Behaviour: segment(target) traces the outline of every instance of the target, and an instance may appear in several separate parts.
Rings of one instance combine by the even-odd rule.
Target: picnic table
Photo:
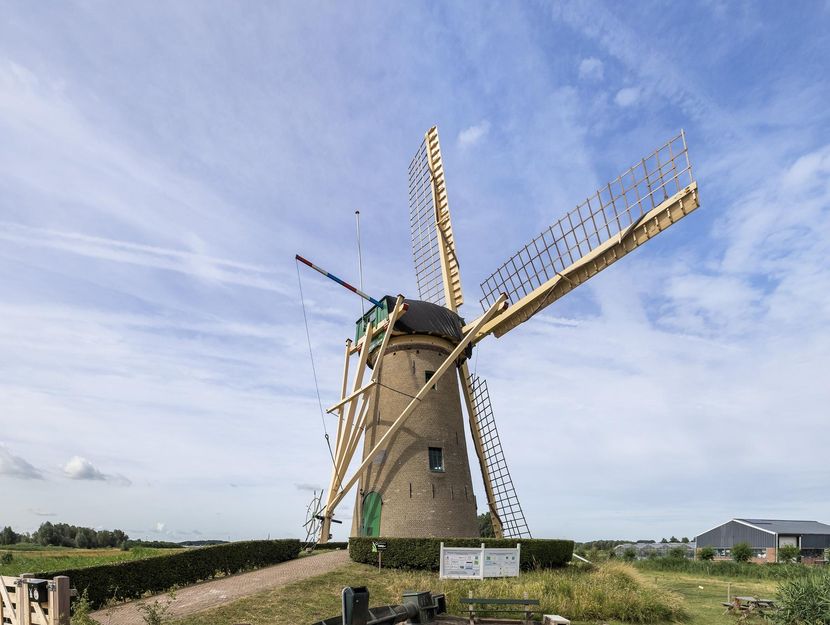
[[[721,602],[725,609],[724,614],[731,612],[744,614],[748,614],[757,611],[762,614],[765,610],[775,610],[777,607],[773,599],[765,599],[748,596],[736,596],[729,602]]]

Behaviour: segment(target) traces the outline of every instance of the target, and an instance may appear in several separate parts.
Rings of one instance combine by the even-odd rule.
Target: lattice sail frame
[[[454,237],[451,224],[441,151],[436,127],[432,127],[426,134],[424,140],[412,160],[409,169],[409,197],[413,258],[419,298],[455,310],[463,304],[459,264],[455,249]]]
[[[481,284],[483,297],[480,301],[485,309],[500,293],[506,293],[512,303],[533,298],[533,305],[512,321],[490,330],[500,336],[531,316],[571,289],[698,206],[696,191],[684,133],[680,133],[603,187],[517,252]],[[608,250],[615,252],[599,260],[596,268],[576,281],[568,279],[569,273]],[[558,277],[570,282],[557,297],[542,297],[536,291]],[[645,229],[645,236],[618,250],[610,250],[614,244],[619,244],[638,228]],[[669,212],[666,224],[658,219],[655,230],[643,222],[645,217],[660,217],[663,207]],[[676,199],[680,204],[680,212],[670,213]],[[691,201],[682,204],[686,196],[691,196]]]
[[[486,471],[489,482],[488,497],[492,492],[493,504],[496,508],[503,538],[532,538],[531,534],[514,487],[503,451],[495,421],[486,381],[474,374],[470,374],[468,379],[474,413],[474,420],[486,465]]]

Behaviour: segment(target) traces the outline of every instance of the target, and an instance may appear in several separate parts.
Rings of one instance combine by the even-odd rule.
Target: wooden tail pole
[[[381,303],[367,294],[320,267],[307,260],[298,254],[296,254],[295,259],[313,269],[363,298],[376,306],[381,306]]]

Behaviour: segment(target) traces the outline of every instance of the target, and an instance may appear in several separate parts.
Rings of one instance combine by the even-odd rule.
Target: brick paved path
[[[326,573],[342,566],[349,561],[347,550],[338,550],[301,558],[258,570],[205,582],[177,590],[169,615],[175,619],[218,606],[255,593],[276,588],[290,583]],[[100,610],[92,614],[93,618],[104,625],[143,625],[144,623],[134,601],[116,606],[108,610]],[[169,600],[166,594],[148,598],[150,604],[155,599],[162,601]]]

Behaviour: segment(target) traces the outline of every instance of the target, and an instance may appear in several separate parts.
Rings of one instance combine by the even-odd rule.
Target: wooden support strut
[[[376,364],[369,384],[361,387],[370,351],[368,348],[361,351],[353,386],[353,392],[346,398],[348,358],[352,350],[351,343],[347,343],[343,385],[341,394],[342,398],[336,405],[340,419],[334,465],[328,493],[327,505],[324,509],[319,543],[325,544],[328,540],[333,512],[339,500],[335,502],[335,495],[339,489],[358,444],[360,433],[364,425],[369,405],[365,392],[377,385],[380,367],[379,363],[388,346],[395,323],[398,317],[406,312],[403,295],[398,295],[395,305],[386,321],[386,331],[376,357]],[[375,332],[371,320],[367,326],[363,345],[370,345]],[[344,422],[343,415],[347,403],[349,405],[347,416]],[[357,398],[362,400],[358,411]],[[357,412],[359,418],[353,419]]]
[[[503,293],[498,299],[468,332],[464,336],[462,340],[445,360],[430,379],[424,384],[416,395],[376,444],[370,452],[366,454],[364,459],[353,475],[334,498],[328,510],[332,510],[343,498],[355,484],[372,461],[374,456],[400,428],[405,420],[409,417],[423,398],[441,379],[446,372],[458,359],[482,327],[504,304],[507,296]]]

